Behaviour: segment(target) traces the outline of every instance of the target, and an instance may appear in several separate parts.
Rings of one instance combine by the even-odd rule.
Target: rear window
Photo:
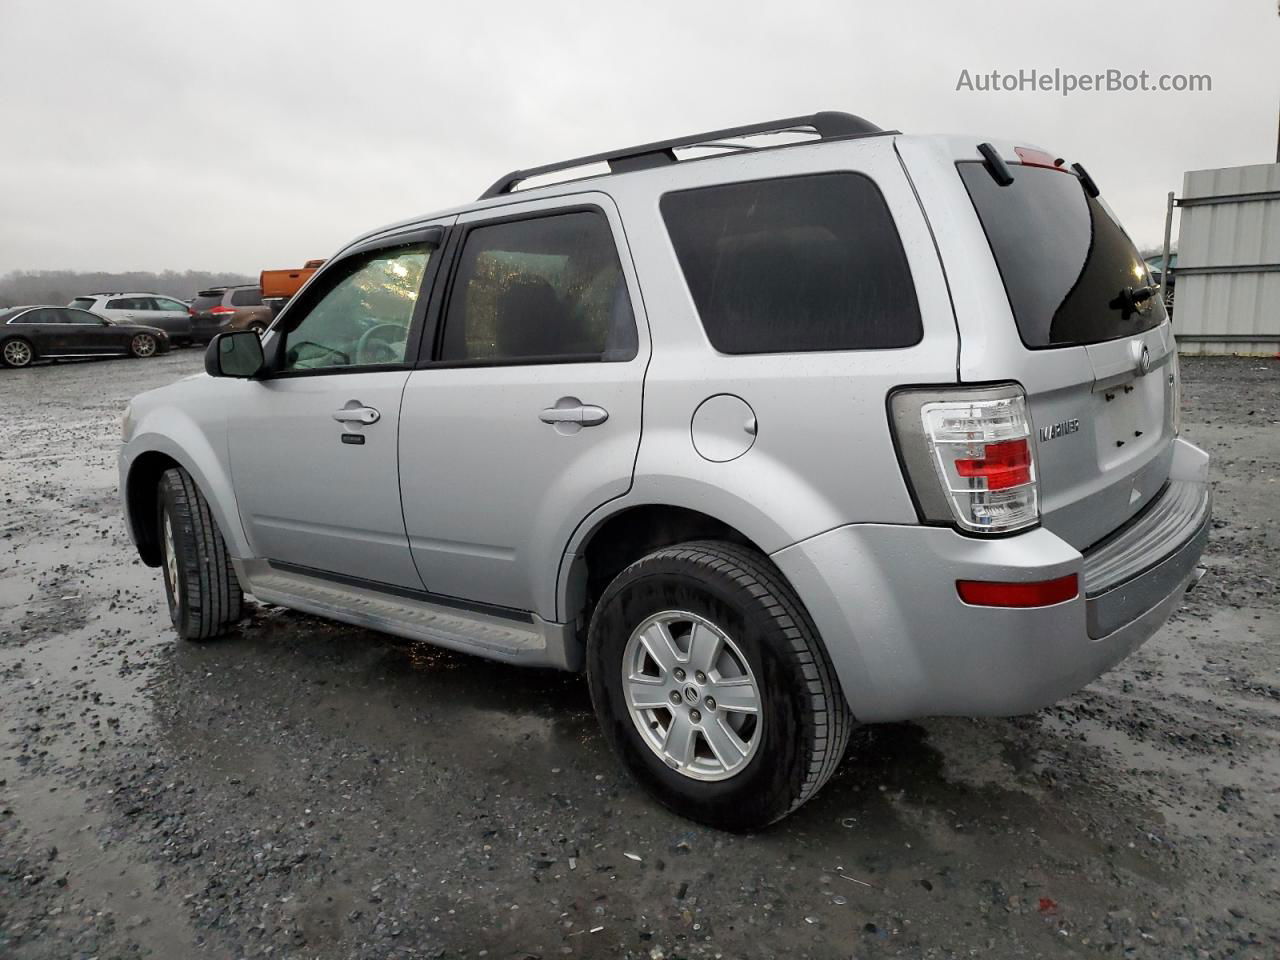
[[[1096,198],[1089,197],[1076,175],[1050,169],[1010,164],[1014,179],[1011,185],[999,187],[980,161],[957,163],[958,170],[981,221],[1004,284],[1021,339],[1029,349],[1094,343],[1129,336],[1157,326],[1167,317],[1146,264],[1109,209]]]
[[[260,287],[258,287],[236,290],[232,292],[230,301],[231,305],[239,307],[258,306],[262,305],[262,296]]]
[[[217,290],[215,291],[201,291],[192,302],[191,309],[196,312],[205,311],[221,304],[225,291],[223,290]]]
[[[908,347],[922,339],[921,319],[910,270],[895,225],[879,189],[868,177],[853,173],[835,173],[736,183],[669,193],[661,199],[661,211],[708,340],[723,354],[747,354],[878,349]]]
[[[73,299],[68,306],[84,309],[89,309],[96,303],[96,298],[92,297],[80,297]]]

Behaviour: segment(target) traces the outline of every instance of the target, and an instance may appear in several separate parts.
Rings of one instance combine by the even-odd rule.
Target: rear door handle
[[[374,408],[362,406],[348,406],[333,413],[333,419],[341,423],[351,423],[372,424],[380,420],[380,412]]]
[[[610,414],[600,406],[579,403],[575,398],[563,398],[555,407],[545,408],[540,412],[539,417],[542,422],[550,424],[576,424],[584,427],[598,425],[605,422]]]

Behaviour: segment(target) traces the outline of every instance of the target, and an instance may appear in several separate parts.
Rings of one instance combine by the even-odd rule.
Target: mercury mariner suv
[[[511,663],[585,672],[600,726],[622,763],[662,802],[688,817],[730,829],[753,829],[782,817],[813,796],[840,762],[852,725],[936,715],[1017,715],[1049,705],[1093,680],[1159,630],[1198,576],[1211,513],[1206,454],[1180,438],[1175,338],[1146,266],[1083,167],[1026,145],[885,131],[848,113],[821,113],[643,145],[507,174],[473,203],[365,233],[326,262],[265,332],[224,332],[209,345],[203,374],[135,397],[124,416],[120,479],[127,523],[143,562],[161,568],[173,623],[181,637],[204,640],[234,627],[244,597]]]

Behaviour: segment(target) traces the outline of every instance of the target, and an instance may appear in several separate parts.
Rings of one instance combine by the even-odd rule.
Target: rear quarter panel
[[[620,207],[643,291],[653,339],[653,355],[645,380],[643,432],[632,491],[623,501],[667,503],[696,509],[730,523],[768,552],[836,526],[863,521],[912,524],[918,520],[898,465],[888,425],[886,397],[893,388],[908,383],[955,381],[957,336],[947,292],[929,230],[888,136],[768,151],[704,163],[693,162],[620,179],[611,190]],[[879,187],[897,227],[916,287],[924,333],[918,344],[900,349],[732,356],[716,352],[705,334],[658,206],[663,193],[705,185],[849,170],[868,175]],[[692,416],[702,402],[718,393],[741,396],[755,413],[758,434],[748,453],[727,462],[712,462],[699,455],[692,442]]]

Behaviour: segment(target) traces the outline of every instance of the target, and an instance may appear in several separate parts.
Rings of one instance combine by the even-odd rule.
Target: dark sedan
[[[16,307],[0,310],[0,359],[6,367],[25,367],[37,359],[125,355],[148,357],[168,351],[170,344],[167,334],[158,328],[135,324],[117,323],[85,310],[67,307],[37,305]]]

